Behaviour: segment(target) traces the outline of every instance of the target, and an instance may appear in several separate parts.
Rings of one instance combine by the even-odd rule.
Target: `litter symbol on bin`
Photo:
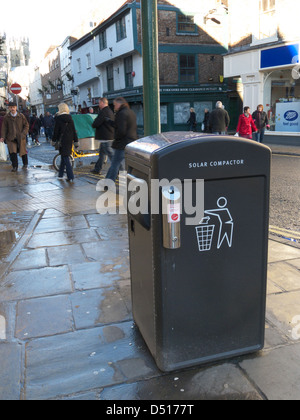
[[[230,248],[232,247],[234,222],[231,215],[229,211],[226,207],[228,202],[225,197],[220,197],[217,202],[218,209],[206,210],[205,213],[205,217],[201,220],[200,225],[196,227],[197,240],[199,249],[200,252],[207,251],[211,250],[215,233],[218,233],[217,249],[220,249],[225,240]]]

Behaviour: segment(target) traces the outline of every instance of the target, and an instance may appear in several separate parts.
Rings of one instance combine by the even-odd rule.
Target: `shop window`
[[[206,101],[208,102],[195,102],[193,107],[194,107],[196,115],[196,120],[199,128],[200,128],[202,123],[203,123],[205,116],[205,111],[207,108],[209,112],[211,112],[213,108],[213,103],[210,101]]]
[[[144,123],[143,108],[142,104],[132,104],[131,107],[131,109],[135,112],[137,120],[137,124],[139,127],[143,127]]]
[[[270,121],[271,130],[278,132],[287,132],[291,133],[300,132],[300,80],[293,79],[291,76],[291,69],[287,70],[282,70],[273,74],[271,82],[271,87],[270,108],[268,112]]]
[[[186,103],[175,103],[174,106],[174,123],[177,124],[182,124],[186,125],[190,115],[190,110],[191,106],[190,102]]]
[[[161,124],[163,125],[167,125],[168,123],[168,106],[166,105],[161,105],[160,108],[160,112]]]

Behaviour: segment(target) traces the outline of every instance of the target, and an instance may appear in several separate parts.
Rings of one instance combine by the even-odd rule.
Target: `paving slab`
[[[83,263],[87,261],[83,253],[82,247],[78,244],[79,245],[71,245],[56,247],[48,248],[47,251],[49,259],[49,266],[58,266],[66,264],[79,263]]]
[[[72,217],[56,217],[48,219],[42,219],[39,223],[35,230],[35,233],[58,232],[61,231],[70,230],[87,229],[88,227],[86,219],[82,216],[76,216]]]
[[[300,258],[300,249],[289,246],[276,241],[270,241],[269,244],[269,263],[280,261],[285,261],[289,260],[298,259]]]
[[[257,385],[265,397],[269,400],[300,400],[300,343],[286,346],[266,352],[263,352],[260,357],[256,357],[243,361],[240,365],[247,374],[250,379]]]
[[[160,374],[148,352],[142,339],[136,329],[132,327],[132,322],[112,325],[85,330],[76,331],[71,333],[33,340],[27,343],[26,350],[26,370],[25,399],[48,399],[121,383],[129,379],[136,380],[146,377],[150,378]]]
[[[21,385],[22,367],[21,363],[22,357],[22,347],[17,343],[0,343],[0,358],[1,362],[0,377],[0,400],[4,401],[7,400],[20,400]]]
[[[39,269],[26,270],[11,272],[6,276],[5,281],[0,284],[0,294],[2,302],[9,301],[14,301],[59,294],[64,293],[70,293],[72,289],[69,270],[65,265],[60,267],[50,267]]]
[[[22,251],[14,262],[11,267],[11,270],[15,271],[22,270],[37,268],[43,268],[47,266],[47,261],[45,249],[35,249],[30,251],[26,250],[27,251]]]
[[[145,381],[141,381],[137,383],[128,384],[107,388],[102,391],[100,395],[100,399],[107,400],[133,400],[162,401],[166,400],[175,401],[214,400],[261,400],[262,398],[257,391],[246,378],[236,365],[228,363],[222,365],[201,369],[178,372]]]
[[[64,231],[34,234],[27,245],[27,248],[38,249],[36,248],[51,247],[60,246],[65,245],[78,244],[86,242],[88,243],[92,242],[99,241],[99,237],[97,234],[96,230],[90,229],[79,229],[72,231]]]
[[[98,325],[110,324],[132,319],[132,315],[129,312],[117,288],[110,288],[101,289],[75,293],[71,295],[71,299],[76,329],[88,328],[89,327],[94,327]]]
[[[297,333],[295,329],[298,326],[295,324],[300,324],[300,291],[293,292],[287,293],[282,293],[274,295],[268,296],[267,303],[267,319],[274,325],[284,334],[291,340],[293,340],[293,332]],[[300,339],[300,334],[298,338]]]
[[[17,308],[16,331],[16,337],[21,340],[29,339],[37,337],[42,337],[55,335],[72,331],[73,327],[73,321],[70,298],[66,295],[61,296],[55,296],[43,298],[27,300],[18,302]]]
[[[276,285],[283,291],[289,291],[300,290],[300,273],[298,268],[287,262],[279,262],[275,263],[269,264],[268,271],[268,279]],[[292,260],[287,260],[290,261]]]

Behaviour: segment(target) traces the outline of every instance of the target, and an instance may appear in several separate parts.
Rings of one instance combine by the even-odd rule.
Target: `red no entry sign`
[[[19,84],[15,83],[16,84],[12,84],[10,88],[11,92],[16,95],[20,94],[22,90],[22,88]]]

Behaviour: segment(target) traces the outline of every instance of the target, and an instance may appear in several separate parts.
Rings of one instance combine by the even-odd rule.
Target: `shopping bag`
[[[0,161],[7,161],[7,154],[6,145],[2,142],[0,142]]]

